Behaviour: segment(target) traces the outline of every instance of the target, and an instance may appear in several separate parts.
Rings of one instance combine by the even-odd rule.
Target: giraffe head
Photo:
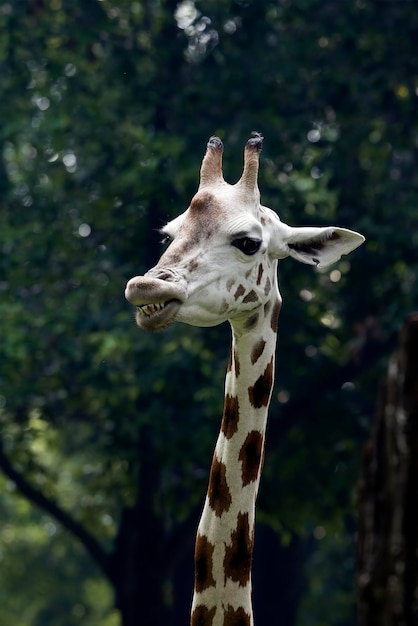
[[[244,168],[240,179],[234,186],[225,182],[222,172],[223,143],[216,137],[210,138],[200,171],[200,185],[187,210],[165,226],[161,232],[171,242],[156,265],[143,276],[137,276],[129,280],[125,292],[126,299],[137,308],[136,320],[139,327],[149,330],[161,330],[176,320],[199,326],[214,326],[226,320],[234,321],[246,318],[256,309],[266,304],[277,287],[277,260],[290,256],[302,262],[323,267],[334,262],[360,245],[364,240],[363,236],[355,232],[336,227],[291,227],[282,222],[274,211],[261,205],[257,179],[262,137],[258,136],[247,141],[244,153]]]

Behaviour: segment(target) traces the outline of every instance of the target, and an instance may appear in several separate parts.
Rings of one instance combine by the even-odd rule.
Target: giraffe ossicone
[[[171,242],[156,265],[143,276],[136,276],[128,281],[125,293],[127,300],[137,308],[136,320],[139,327],[148,330],[160,330],[177,321],[204,327],[229,321],[232,329],[231,356],[226,375],[224,412],[211,466],[208,490],[197,533],[195,552],[195,583],[190,626],[253,626],[251,595],[251,563],[254,533],[255,505],[263,460],[266,422],[274,379],[274,366],[278,316],[281,304],[277,275],[277,261],[289,256],[304,263],[323,267],[335,262],[362,244],[365,238],[360,234],[340,227],[292,227],[284,224],[273,210],[261,205],[257,179],[263,137],[257,136],[248,140],[244,152],[244,165],[241,179],[234,186],[225,182],[222,171],[223,143],[218,137],[210,137],[201,167],[199,188],[186,211],[168,223],[161,231]]]

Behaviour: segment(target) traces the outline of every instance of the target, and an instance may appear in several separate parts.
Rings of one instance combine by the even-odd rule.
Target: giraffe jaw
[[[156,331],[164,329],[170,325],[175,321],[176,315],[182,303],[178,300],[170,300],[165,302],[152,303],[136,306],[136,321],[138,326],[146,330]]]
[[[130,303],[136,307],[136,321],[138,326],[144,329],[153,331],[160,330],[165,328],[175,321],[178,312],[182,304],[186,298],[186,285],[179,281],[175,283],[147,276],[137,276],[128,281],[125,292],[125,297]]]

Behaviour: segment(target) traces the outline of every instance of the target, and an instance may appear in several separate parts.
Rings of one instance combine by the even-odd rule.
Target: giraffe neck
[[[267,415],[274,378],[274,359],[277,329],[277,318],[280,307],[280,300],[277,294],[277,300],[265,305],[264,310],[247,319],[242,325],[232,325],[233,338],[231,356],[226,377],[224,413],[211,467],[208,490],[197,534],[195,552],[195,586],[192,609],[191,626],[231,626],[236,623],[245,626],[253,626],[253,619],[251,597],[251,567],[254,532],[255,507],[264,453],[264,444]],[[251,323],[254,328],[244,331]]]

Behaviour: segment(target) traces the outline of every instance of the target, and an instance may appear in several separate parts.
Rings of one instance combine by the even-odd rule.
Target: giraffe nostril
[[[171,274],[168,272],[161,272],[163,273],[159,273],[156,277],[160,279],[161,280],[169,280],[173,278],[172,274]]]
[[[150,270],[145,274],[146,277],[157,278],[157,279],[169,282],[174,282],[178,281],[180,277],[177,272],[168,268],[154,268]]]

